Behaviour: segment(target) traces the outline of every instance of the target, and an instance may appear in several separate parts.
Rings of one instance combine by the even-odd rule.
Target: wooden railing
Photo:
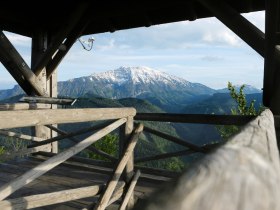
[[[13,209],[15,204],[21,206],[20,201],[26,202],[21,205],[26,207],[28,201],[28,206],[32,208],[56,203],[65,202],[73,197],[78,198],[83,198],[93,196],[102,193],[98,202],[91,205],[89,208],[95,207],[95,209],[105,209],[110,203],[114,202],[123,196],[124,198],[122,208],[133,204],[133,194],[131,191],[135,185],[135,180],[137,180],[140,172],[134,173],[133,156],[133,152],[139,136],[143,129],[143,125],[139,124],[133,130],[133,118],[137,112],[134,108],[101,108],[97,109],[86,109],[28,110],[6,111],[0,111],[0,134],[25,140],[32,141],[27,148],[20,151],[5,155],[0,157],[2,160],[41,151],[48,151],[50,143],[59,141],[68,138],[76,144],[59,153],[52,156],[32,169],[19,176],[10,182],[0,187],[0,209],[9,208]],[[36,179],[58,165],[62,163],[85,149],[87,149],[105,157],[117,164],[111,179],[107,182],[106,187],[100,185],[67,190],[70,197],[64,195],[65,191],[56,192],[38,195],[34,195],[10,200],[3,200],[14,192]],[[119,159],[95,148],[92,144],[116,129],[121,127],[122,135],[120,146],[122,152]],[[36,126],[39,125],[44,125],[62,135],[49,139],[44,139],[7,130],[12,128]],[[74,123],[81,122],[102,121],[107,120],[107,122],[73,132],[67,133],[51,125],[53,124]],[[88,132],[95,132],[83,140],[78,140],[75,136]],[[119,181],[123,171],[126,178],[125,182]],[[124,186],[124,182],[128,190],[125,196]],[[39,198],[42,202],[38,203]],[[7,109],[11,109],[8,105]],[[47,199],[51,197],[55,199]]]
[[[133,206],[133,189],[141,172],[134,173],[134,168],[139,169],[143,172],[148,172],[169,177],[177,177],[178,173],[144,167],[134,166],[134,162],[139,163],[198,153],[204,154],[204,158],[197,164],[184,173],[178,181],[170,187],[168,187],[154,199],[143,205],[148,209],[160,209],[223,209],[227,200],[233,198],[231,209],[236,209],[236,204],[247,207],[244,209],[258,209],[256,205],[247,204],[249,202],[254,203],[257,196],[256,192],[260,192],[260,197],[266,197],[265,205],[269,202],[278,207],[278,203],[274,202],[271,198],[276,199],[279,193],[279,189],[280,179],[279,157],[274,129],[273,116],[269,110],[264,111],[260,117],[246,116],[189,115],[165,114],[135,114],[135,110],[128,108],[120,109],[92,109],[46,110],[0,111],[0,134],[33,142],[26,149],[17,153],[7,154],[1,157],[7,159],[17,156],[49,150],[50,143],[66,139],[70,140],[76,145],[58,154],[51,154],[49,159],[4,186],[0,187],[0,200],[4,199],[18,189],[37,178],[59,164],[65,161],[81,151],[86,149],[102,156],[111,161],[106,163],[112,166],[117,164],[113,171],[112,177],[108,181],[106,186],[91,186],[79,189],[72,189],[70,193],[76,193],[80,191],[86,192],[90,189],[95,189],[90,193],[83,193],[85,197],[91,196],[104,192],[100,196],[98,202],[90,205],[86,209],[104,209],[111,203],[123,197],[120,209]],[[245,126],[240,133],[231,138],[225,145],[219,143],[202,146],[196,145],[192,142],[188,141],[140,124],[134,129],[134,118],[138,121],[153,121],[182,123],[197,123],[221,125],[234,125]],[[157,136],[186,148],[183,150],[133,159],[133,152],[139,135],[142,131]],[[120,128],[120,154],[118,158],[96,148],[91,144],[117,128]],[[61,135],[48,139],[44,139],[6,130],[10,128],[36,125],[44,125]],[[99,124],[70,133],[51,125],[53,124],[93,121],[108,120]],[[62,197],[63,192],[55,192],[53,193],[23,197],[30,202],[30,206],[38,207],[37,200],[38,196],[43,199],[49,196],[57,196],[52,202],[60,203],[70,199]],[[13,205],[16,199],[0,201],[0,208]],[[96,132],[82,141],[74,136],[87,132]],[[119,181],[121,174],[125,175],[125,182]],[[237,199],[243,196],[248,197],[248,202],[241,199]],[[270,209],[258,203],[261,209]],[[170,199],[163,199],[166,194],[170,195]],[[126,183],[126,195],[124,195],[124,187]],[[54,204],[47,201],[44,205]],[[161,205],[159,200],[165,200]],[[179,201],[175,204],[172,200]],[[267,189],[262,192],[261,188]],[[271,181],[276,185],[272,186]],[[183,196],[179,196],[180,191]]]
[[[262,114],[244,126],[239,133],[230,138],[226,143],[212,153],[206,155],[201,161],[194,165],[182,174],[178,179],[156,193],[148,201],[138,203],[134,210],[165,210],[170,209],[183,210],[198,210],[202,209],[215,210],[222,210],[226,209],[231,210],[239,209],[270,210],[275,210],[280,209],[280,204],[279,200],[280,192],[280,170],[279,155],[275,131],[273,115],[269,110],[265,110]]]

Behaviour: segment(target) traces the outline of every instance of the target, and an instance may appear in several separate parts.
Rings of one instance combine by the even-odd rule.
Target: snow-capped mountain
[[[211,94],[216,91],[199,83],[192,83],[180,78],[146,67],[119,67],[121,68],[100,73],[95,73],[89,76],[73,79],[59,83],[59,93],[60,95],[76,97],[82,96],[87,93],[89,93],[103,97],[110,98],[120,98],[135,97],[139,98],[160,96],[164,95],[174,97],[178,94],[182,97],[189,97],[204,94]]]

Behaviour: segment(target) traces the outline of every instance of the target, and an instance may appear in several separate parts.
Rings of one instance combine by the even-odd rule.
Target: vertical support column
[[[47,49],[50,41],[50,37],[49,34],[42,32],[37,32],[32,38],[32,49],[31,64],[31,68],[34,72],[34,66]],[[57,82],[56,73],[48,79],[47,78],[46,68],[42,68],[37,76],[40,83],[46,91],[49,97],[56,97],[57,95]],[[49,138],[54,137],[58,134],[57,133],[52,131],[48,128],[44,126],[36,126],[35,129],[35,136],[40,137],[45,139]],[[58,149],[57,141],[53,143],[51,143],[50,151],[54,153],[57,153]],[[52,108],[53,109],[57,108],[57,106],[53,105]]]
[[[55,70],[52,74],[51,76],[47,82],[49,83],[50,97],[57,97],[58,92],[57,89],[57,70]],[[52,152],[54,153],[58,153],[58,141],[51,143],[52,145]],[[51,136],[52,138],[57,136],[57,132],[56,132],[52,130],[50,130],[51,134]],[[52,104],[51,109],[57,109],[57,105],[56,104]],[[52,125],[56,127],[58,126],[56,125]]]
[[[134,152],[131,157],[128,161],[127,165],[125,169],[125,180],[127,184],[127,188],[128,186],[128,182],[129,184],[134,174]],[[130,138],[133,131],[134,121],[133,117],[128,117],[127,121],[125,125],[125,130],[126,142],[126,146],[129,138]],[[134,195],[133,192],[128,202],[127,207],[129,209],[131,209],[134,205]]]
[[[125,125],[121,126],[120,131],[119,151],[119,158],[120,160],[122,156],[124,151],[127,146],[127,143],[132,133],[134,124],[134,120],[133,117],[129,116]],[[127,187],[129,183],[134,174],[134,155],[132,155],[126,166],[125,170],[124,171],[124,178],[127,185]],[[127,205],[128,209],[132,208],[134,204],[134,198],[133,193]]]
[[[280,79],[280,69],[279,60],[278,56],[276,52],[277,51],[276,47],[277,43],[277,32],[280,32],[280,22],[279,18],[280,0],[269,0],[265,1],[266,3],[265,30],[265,50],[264,73],[264,84],[263,101],[264,105],[269,107],[275,116],[280,114],[280,85],[279,87]]]

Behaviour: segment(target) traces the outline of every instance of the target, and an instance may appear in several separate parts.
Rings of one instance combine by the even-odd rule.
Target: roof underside
[[[112,32],[119,30],[140,27],[145,27],[153,25],[180,21],[191,20],[213,16],[211,13],[195,0],[152,1],[142,0],[144,1],[92,1],[86,13],[89,24],[84,31],[84,35],[89,34],[93,34],[105,32]],[[10,1],[1,1],[0,14],[0,24],[1,30],[8,31],[31,37],[33,33],[44,30],[51,33],[55,33],[62,28],[66,21],[82,1],[60,0],[36,1]],[[265,0],[224,0],[240,13],[250,12],[264,10],[265,4]]]

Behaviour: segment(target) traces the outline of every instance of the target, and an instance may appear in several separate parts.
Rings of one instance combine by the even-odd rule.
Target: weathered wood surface
[[[115,202],[122,197],[123,191],[124,193],[125,182],[121,181],[119,182],[118,182],[116,187],[111,197],[111,198],[107,204],[107,208],[108,207],[113,203]],[[96,202],[92,203],[86,207],[81,210],[91,210],[95,207],[96,203],[94,203]]]
[[[33,154],[31,153],[36,153],[42,151],[48,152],[50,149],[49,145],[42,145],[44,146],[40,146],[32,148],[26,148],[22,149],[19,151],[7,152],[1,155],[0,154],[0,159],[1,161],[5,161],[13,159],[17,157],[22,157],[26,155]]]
[[[94,167],[99,168],[98,166],[82,164],[76,161],[77,165],[73,165],[73,159],[70,164],[65,164],[69,162],[67,161],[54,168],[50,171],[22,188],[11,195],[8,199],[14,199],[33,195],[42,194],[71,189],[90,186],[100,184],[104,184],[111,176],[106,172],[113,168],[107,167],[103,171],[94,169]],[[19,161],[10,161],[7,163],[0,163],[0,186],[10,181],[20,175],[40,164],[44,160],[32,156],[27,159],[23,159]],[[73,201],[37,208],[36,209],[50,210],[57,209],[69,210],[70,209],[81,209],[96,201],[98,197],[91,197]],[[162,184],[153,180],[148,181],[140,178],[134,192],[136,197],[142,197],[148,194]],[[115,190],[112,197],[114,197],[116,191]],[[106,209],[112,209],[111,206]]]
[[[127,206],[131,196],[133,195],[134,189],[137,183],[139,176],[140,178],[141,173],[138,169],[137,171],[133,177],[130,184],[128,189],[126,193],[120,206],[119,210],[125,210]]]
[[[232,115],[223,115],[191,114],[180,114],[158,113],[137,113],[137,114],[134,118],[135,120],[148,121],[172,122],[181,123],[187,123],[204,124],[225,125],[244,125],[249,122],[256,117],[252,116],[248,116]]]
[[[187,149],[185,150],[175,152],[167,153],[151,156],[140,158],[135,159],[135,163],[136,163],[151,161],[165,159],[173,157],[183,156],[195,153],[197,153],[191,150]]]
[[[41,97],[35,96],[37,97],[28,96],[24,96],[18,101],[22,102],[31,103],[50,104],[67,105],[73,105],[76,101],[76,99],[66,98],[55,98],[45,97]]]
[[[126,118],[122,118],[101,130],[90,136],[84,140],[70,148],[62,152],[42,163],[37,166],[31,170],[18,177],[12,181],[6,184],[0,188],[0,200],[3,200],[15,191],[19,189],[25,185],[31,182],[40,176],[53,168],[81,151],[93,143],[106,135],[117,128],[121,125],[126,122]]]
[[[175,137],[165,133],[152,129],[146,126],[144,127],[144,131],[155,135],[159,137],[163,138],[167,140],[175,143],[189,148],[194,151],[201,152],[207,152],[203,148],[196,145],[192,143],[185,140],[183,140],[177,137]]]
[[[20,139],[24,140],[37,141],[43,141],[44,139],[38,137],[32,136],[31,136],[24,134],[14,132],[6,130],[0,130],[0,135],[2,135],[6,136]]]
[[[92,145],[91,145],[87,148],[86,149],[88,150],[95,153],[100,155],[114,162],[118,159],[105,152],[96,148]],[[53,130],[62,135],[67,135],[68,133],[51,125],[49,125],[45,126]],[[75,143],[79,143],[80,141],[80,140],[74,137],[69,137],[66,139],[68,139]]]
[[[37,195],[27,196],[19,198],[0,201],[0,209],[11,210],[15,210],[30,209],[44,206],[56,204],[65,202],[94,196],[101,192],[101,191],[104,187],[104,185],[97,185],[93,186],[79,188],[66,190],[56,192],[40,194]]]
[[[126,165],[130,159],[133,154],[134,149],[136,145],[138,138],[143,129],[143,125],[141,124],[139,124],[137,128],[134,131],[132,136],[128,143],[127,147],[124,153],[122,158],[118,164],[111,179],[109,181],[103,194],[101,195],[97,205],[95,206],[95,210],[103,210],[106,208],[109,201],[117,184]]]
[[[265,110],[262,114],[243,128],[240,133],[230,138],[228,142],[213,153],[205,156],[205,158],[181,175],[179,179],[162,189],[149,200],[145,203],[141,203],[133,209],[150,210],[165,210],[170,209],[183,210],[199,210],[203,209],[212,210],[276,210],[280,209],[280,177],[279,154],[276,141],[273,116],[269,110]]]
[[[112,121],[108,122],[100,123],[91,127],[85,128],[80,129],[80,130],[68,133],[64,135],[57,136],[53,138],[45,139],[45,140],[40,142],[36,142],[30,145],[28,145],[28,148],[30,148],[38,146],[47,144],[61,140],[67,138],[75,136],[97,130],[102,129],[107,126],[111,124],[114,121]],[[50,126],[48,124],[46,127],[50,128]]]
[[[13,45],[5,35],[2,30],[1,32],[0,30],[0,49],[1,47],[0,58],[1,62],[22,88],[27,94],[32,94],[33,90],[37,94],[43,96],[47,96],[46,90],[41,85],[39,80],[35,74],[33,73],[28,65],[21,56]]]
[[[19,127],[26,127],[31,126],[52,124],[69,123],[88,122],[86,121],[104,120],[117,119],[129,116],[133,116],[136,114],[136,110],[133,108],[91,108],[87,109],[68,109],[46,110],[33,110],[15,111],[17,112],[11,111],[0,111],[0,129],[12,128]]]
[[[51,107],[51,105],[50,104],[34,103],[3,103],[5,104],[0,104],[0,111],[11,110],[28,110],[32,109],[30,110],[37,109],[50,109]]]

